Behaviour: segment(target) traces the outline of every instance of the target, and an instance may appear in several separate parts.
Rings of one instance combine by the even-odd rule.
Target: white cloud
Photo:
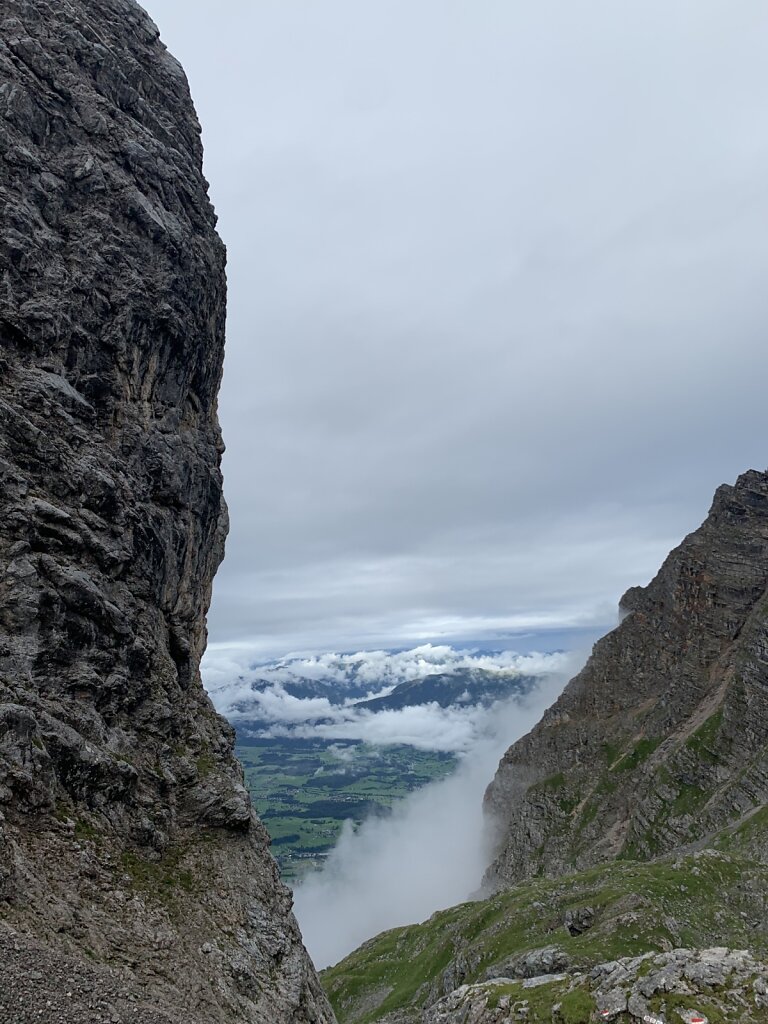
[[[224,711],[231,720],[235,721],[239,719],[257,716],[267,720],[286,724],[303,723],[327,716],[333,712],[333,705],[325,698],[299,698],[287,693],[281,684],[275,683],[265,690],[257,693],[249,693],[251,700],[247,709],[242,711],[236,711],[231,707],[224,706]]]
[[[458,771],[449,778],[423,788],[397,804],[390,816],[370,818],[355,833],[348,824],[322,870],[312,875],[295,890],[295,910],[307,948],[320,969],[335,962],[375,934],[389,928],[421,920],[437,910],[467,900],[477,892],[488,859],[490,838],[482,814],[482,795],[508,745],[531,728],[561,690],[567,676],[577,669],[581,659],[573,655],[569,664],[561,663],[562,672],[549,678],[521,702],[511,701],[494,708],[465,749]]]
[[[208,0],[144,0],[188,73],[205,135],[206,167],[229,256],[227,353],[220,409],[227,450],[224,464],[232,527],[211,610],[212,641],[254,639],[262,658],[294,649],[411,646],[423,639],[482,638],[489,631],[609,621],[623,589],[651,578],[664,554],[702,519],[716,485],[764,463],[765,322],[768,317],[768,118],[768,7],[763,0],[662,0],[446,4],[441,0],[329,0],[316,6],[296,0],[228,0],[211,20]]]
[[[406,744],[420,749],[450,752],[468,751],[487,730],[489,724],[498,712],[499,702],[488,708],[473,706],[465,708],[443,708],[435,703],[400,709],[375,712],[350,709],[338,711],[330,722],[303,725],[293,728],[274,726],[259,732],[263,736],[293,736],[307,738],[362,740],[373,745]]]
[[[209,650],[204,660],[204,677],[217,709],[236,724],[257,720],[259,736],[288,736],[334,740],[362,740],[371,744],[408,744],[421,749],[458,752],[470,750],[486,734],[497,709],[467,703],[466,696],[447,709],[436,703],[375,711],[354,706],[362,698],[361,689],[369,688],[368,693],[387,694],[397,684],[437,674],[450,674],[470,668],[505,676],[540,676],[560,671],[567,657],[560,653],[522,655],[508,650],[496,653],[452,648],[447,645],[423,645],[406,651],[365,651],[348,654],[331,653],[282,659],[262,665],[251,666],[248,650]],[[297,697],[286,690],[287,685],[308,680],[342,689],[356,685],[355,695],[334,701],[325,696]]]
[[[341,684],[353,680],[368,683],[378,691],[385,687],[435,674],[474,668],[500,673],[516,671],[526,674],[540,674],[557,668],[562,655],[547,653],[520,654],[510,650],[494,652],[475,649],[458,649],[450,645],[426,643],[404,651],[374,650],[345,653],[324,652],[319,654],[291,655],[261,663],[254,663],[254,647],[248,644],[213,644],[206,649],[202,666],[205,683],[212,696],[223,693],[237,682],[248,683],[253,680],[263,680],[278,683],[306,680],[326,680]]]
[[[328,747],[326,752],[331,754],[343,763],[349,763],[355,761],[355,751],[353,747],[342,745],[344,744],[333,744]]]

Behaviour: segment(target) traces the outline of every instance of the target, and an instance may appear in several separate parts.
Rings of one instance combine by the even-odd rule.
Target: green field
[[[356,828],[367,816],[387,813],[395,801],[454,770],[457,761],[452,754],[421,750],[408,746],[374,746],[352,741],[337,742],[288,738],[268,739],[242,737],[238,741],[236,752],[245,769],[246,782],[257,810],[272,838],[272,850],[286,881],[293,882],[321,864],[337,840],[345,821],[351,821]]]

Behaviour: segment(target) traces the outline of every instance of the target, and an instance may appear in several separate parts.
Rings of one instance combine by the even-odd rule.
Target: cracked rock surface
[[[520,980],[497,978],[481,983],[463,985],[423,1012],[420,1024],[504,1024],[511,1021],[526,1021],[530,1024],[569,1024],[603,1019],[619,1024],[653,1020],[668,1024],[721,1024],[726,1021],[753,1024],[768,1020],[768,964],[748,953],[719,947],[701,950],[680,948],[669,952],[622,959],[597,965],[587,974],[551,974]]]
[[[0,1001],[4,1021],[115,1020],[323,1024],[333,1018],[297,932],[288,890],[281,884],[233,753],[233,732],[214,712],[198,674],[212,580],[222,556],[227,523],[219,464],[222,447],[216,412],[224,340],[225,257],[202,173],[200,133],[183,70],[162,44],[152,20],[131,0],[4,0],[0,13],[0,391],[0,941]],[[66,988],[64,975],[84,979],[87,992]],[[31,987],[27,967],[36,955],[42,966]]]
[[[671,851],[704,845],[716,831],[741,824],[768,802],[768,473],[750,471],[717,491],[707,520],[669,555],[650,585],[630,589],[621,601],[622,622],[595,645],[591,658],[537,725],[508,749],[486,794],[485,809],[498,825],[498,847],[484,882],[493,890],[539,874],[554,876],[622,857],[646,860]],[[763,835],[752,854],[765,861],[768,851]]]

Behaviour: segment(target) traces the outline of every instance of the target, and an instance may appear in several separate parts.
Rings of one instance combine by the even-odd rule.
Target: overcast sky
[[[185,66],[204,131],[206,171],[229,253],[229,327],[220,413],[227,447],[224,472],[233,525],[209,620],[213,644],[243,643],[266,655],[301,649],[362,649],[452,638],[488,639],[514,630],[609,625],[622,590],[650,579],[667,550],[703,519],[717,484],[768,464],[765,387],[768,376],[768,7],[763,0],[536,0],[322,0],[147,0],[167,44]]]

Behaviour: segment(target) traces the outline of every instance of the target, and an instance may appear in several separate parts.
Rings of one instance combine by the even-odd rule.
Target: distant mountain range
[[[477,705],[488,706],[496,701],[506,699],[513,695],[521,695],[531,690],[539,680],[537,676],[528,676],[515,672],[496,672],[480,669],[464,669],[451,673],[439,673],[399,684],[388,694],[357,702],[355,707],[377,712],[435,703],[444,708],[456,705]]]
[[[268,679],[256,679],[251,682],[249,696],[239,700],[231,706],[229,714],[239,733],[253,736],[278,724],[285,726],[331,725],[342,711],[347,716],[362,715],[404,710],[410,707],[434,705],[444,709],[487,708],[495,702],[526,694],[540,682],[541,676],[523,674],[514,670],[500,671],[461,668],[450,672],[437,673],[400,683],[392,687],[372,688],[377,695],[371,696],[372,686],[355,680],[328,678],[278,682]]]
[[[365,734],[350,728],[351,723],[359,725],[381,713],[405,712],[408,708],[430,706],[436,711],[454,708],[463,715],[473,708],[486,709],[495,702],[521,696],[531,691],[543,677],[561,669],[565,656],[561,653],[521,655],[508,651],[474,651],[427,644],[410,650],[360,652],[353,654],[323,654],[306,657],[290,657],[244,669],[237,676],[213,674],[205,681],[218,710],[232,721],[242,736],[306,734],[309,727],[344,723],[338,738],[368,738]]]

